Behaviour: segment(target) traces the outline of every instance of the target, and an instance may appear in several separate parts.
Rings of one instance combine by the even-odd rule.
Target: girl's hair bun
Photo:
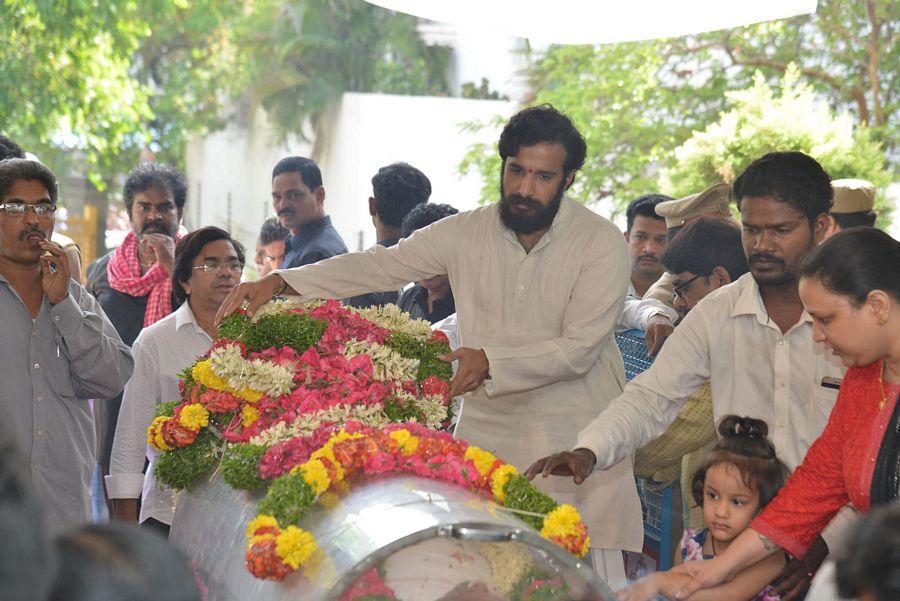
[[[718,429],[718,433],[724,438],[743,438],[753,440],[765,440],[768,433],[768,427],[765,421],[734,415],[727,415],[719,422]]]

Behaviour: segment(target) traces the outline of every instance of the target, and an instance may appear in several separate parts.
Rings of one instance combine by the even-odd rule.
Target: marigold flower
[[[406,455],[411,455],[416,452],[419,446],[419,438],[412,435],[407,429],[401,429],[390,432],[390,437],[396,442],[399,449]]]
[[[571,505],[567,504],[563,504],[550,512],[545,519],[541,531],[541,535],[547,537],[564,537],[576,534],[578,525],[581,524],[581,517],[577,510]]]
[[[287,565],[295,569],[307,561],[317,549],[317,545],[314,538],[310,533],[292,525],[284,529],[281,534],[277,536],[275,551],[277,556]]]
[[[165,422],[172,418],[165,416],[159,416],[154,419],[147,431],[147,440],[150,445],[161,451],[165,451],[170,450],[171,447],[165,443],[165,440],[162,434],[162,427]]]
[[[276,540],[277,535],[275,533],[267,532],[260,534],[251,536],[248,541],[247,546],[247,550],[262,543],[269,540]]]
[[[485,476],[491,471],[496,461],[496,457],[491,453],[475,446],[469,446],[465,453],[465,459],[470,461],[474,464],[480,475]]]
[[[179,414],[179,421],[182,426],[193,430],[197,430],[208,425],[209,421],[209,412],[204,406],[198,403],[194,403],[183,406]]]
[[[256,532],[264,528],[272,528],[279,529],[279,525],[277,520],[274,516],[266,514],[259,514],[257,517],[250,521],[247,527],[246,535],[248,539],[253,537]]]
[[[491,478],[491,483],[492,493],[496,501],[502,504],[505,500],[505,487],[510,478],[518,474],[518,470],[512,464],[503,464],[494,471]]]
[[[310,460],[293,468],[290,473],[301,473],[305,481],[312,488],[317,496],[327,491],[331,484],[327,469],[322,462],[317,459],[310,459]]]
[[[548,514],[541,530],[541,535],[556,543],[577,556],[582,557],[588,552],[590,543],[586,528],[577,510],[572,506],[567,504],[559,506]]]
[[[259,412],[257,408],[251,405],[245,405],[241,411],[241,422],[243,427],[249,427],[259,419]]]

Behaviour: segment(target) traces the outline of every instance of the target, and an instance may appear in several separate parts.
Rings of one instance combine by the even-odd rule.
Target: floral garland
[[[296,437],[310,435],[318,428],[351,420],[378,427],[391,422],[414,420],[433,428],[441,427],[448,417],[450,365],[436,359],[450,350],[442,333],[433,334],[425,321],[411,319],[396,308],[353,310],[335,301],[300,302],[288,300],[265,304],[252,319],[239,311],[222,321],[214,347],[181,375],[182,400],[161,413],[148,428],[147,442],[163,452],[155,475],[164,485],[183,489],[204,473],[196,459],[203,458],[202,467],[210,468],[209,458],[221,455],[226,443],[255,446],[252,453],[245,449],[234,451],[247,459],[259,447],[272,447]],[[265,475],[241,472],[235,482],[257,485]],[[199,436],[208,429],[213,436]]]
[[[339,429],[334,429],[325,440],[324,431],[317,434],[321,445],[308,444],[306,449],[293,456],[294,465],[273,482],[265,499],[259,504],[257,517],[247,526],[246,566],[258,578],[278,580],[307,563],[318,547],[312,535],[297,526],[310,509],[337,485],[359,477],[393,473],[408,473],[452,483],[480,493],[513,510],[524,520],[539,528],[541,535],[576,555],[583,556],[589,548],[589,538],[577,510],[570,505],[560,505],[541,493],[510,464],[505,464],[489,452],[453,438],[449,433],[430,430],[418,423],[393,424],[377,429],[350,422]],[[301,464],[295,462],[307,457]]]

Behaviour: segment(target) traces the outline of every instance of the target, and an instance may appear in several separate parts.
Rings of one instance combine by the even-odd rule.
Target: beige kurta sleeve
[[[709,339],[703,322],[708,319],[703,310],[711,305],[700,303],[685,319],[667,340],[653,364],[627,384],[622,394],[611,402],[610,406],[580,432],[575,448],[588,448],[597,458],[596,469],[608,468],[663,434],[677,416],[685,401],[710,379]]]
[[[525,346],[483,348],[489,362],[491,379],[485,381],[485,391],[490,396],[509,394],[531,390],[561,381],[579,379],[596,363],[604,346],[615,331],[627,290],[629,264],[627,249],[620,236],[615,240],[608,230],[599,230],[592,247],[584,249],[591,257],[585,263],[565,309],[561,336]]]
[[[391,248],[376,246],[367,251],[343,254],[309,265],[277,272],[289,286],[305,298],[344,298],[365,293],[401,288],[410,282],[448,273],[448,256],[459,243],[459,237],[464,235],[454,215],[417,231]]]
[[[654,299],[673,309],[674,281],[675,277],[672,273],[665,272],[648,290],[643,297],[643,299]]]

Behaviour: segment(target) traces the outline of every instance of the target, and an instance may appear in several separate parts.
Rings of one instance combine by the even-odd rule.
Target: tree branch
[[[865,4],[867,17],[869,21],[871,30],[866,48],[869,59],[867,66],[868,70],[869,89],[872,96],[872,107],[874,115],[874,120],[877,125],[884,125],[885,123],[880,96],[879,78],[878,67],[880,55],[879,48],[879,41],[881,24],[878,20],[872,0],[866,0]]]

